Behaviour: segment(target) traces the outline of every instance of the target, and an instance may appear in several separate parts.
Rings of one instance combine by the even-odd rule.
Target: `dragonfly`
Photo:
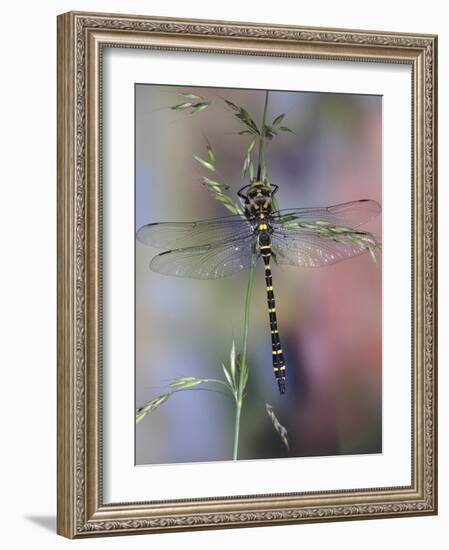
[[[375,260],[374,252],[378,244],[373,234],[359,228],[380,214],[381,208],[378,202],[367,198],[326,207],[295,208],[278,210],[274,208],[274,197],[279,187],[265,181],[256,180],[241,188],[237,193],[243,208],[242,213],[223,217],[189,222],[171,222],[151,223],[138,228],[137,240],[145,245],[165,250],[152,258],[150,265],[151,270],[160,274],[199,279],[218,279],[247,270],[261,258],[264,268],[272,352],[272,364],[280,395],[284,394],[286,387],[286,364],[280,338],[273,282],[272,263],[308,268],[329,265],[370,251]]]

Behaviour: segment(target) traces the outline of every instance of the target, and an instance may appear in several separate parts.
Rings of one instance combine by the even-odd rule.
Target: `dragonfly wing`
[[[319,267],[336,263],[340,261],[360,255],[369,251],[373,252],[377,245],[376,241],[372,234],[365,232],[340,233],[332,238],[320,235],[311,231],[304,231],[296,230],[286,234],[273,233],[272,238],[272,246],[276,263],[304,267]]]
[[[240,216],[236,215],[213,219],[190,222],[168,222],[147,224],[141,227],[137,232],[137,240],[143,244],[157,248],[166,249],[176,249],[193,246],[197,246],[226,240],[242,236],[248,236],[252,234],[252,228],[248,221]]]
[[[373,219],[380,214],[381,210],[379,203],[373,200],[364,199],[340,204],[327,207],[317,207],[280,210],[272,214],[272,224],[274,228],[282,229],[299,228],[304,224],[319,222],[325,222],[340,226],[352,228],[356,228]]]
[[[217,279],[237,273],[248,268],[250,264],[253,248],[255,244],[255,238],[252,234],[223,242],[167,251],[155,256],[150,263],[150,268],[160,274],[199,279]]]

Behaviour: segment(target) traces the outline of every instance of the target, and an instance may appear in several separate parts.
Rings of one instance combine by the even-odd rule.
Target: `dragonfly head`
[[[264,181],[259,181],[257,180],[246,186],[239,191],[238,194],[242,201],[248,214],[252,216],[256,216],[262,212],[269,212],[272,207],[272,197],[278,187],[271,185]]]

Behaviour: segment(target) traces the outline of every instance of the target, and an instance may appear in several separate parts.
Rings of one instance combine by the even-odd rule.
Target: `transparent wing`
[[[157,273],[198,279],[217,279],[237,273],[248,268],[250,264],[253,247],[256,243],[253,234],[228,241],[168,251],[155,256],[150,263],[150,268]]]
[[[278,230],[296,228],[304,224],[317,222],[325,222],[340,226],[352,228],[356,228],[376,217],[381,211],[381,207],[377,201],[364,199],[326,207],[317,207],[279,210],[272,214],[272,226]]]
[[[251,226],[247,220],[238,215],[224,217],[192,222],[170,222],[154,223],[142,226],[137,232],[137,240],[144,244],[158,248],[165,249],[181,248],[208,244],[251,235],[252,231]]]
[[[360,231],[341,233],[332,237],[324,236],[311,231],[292,230],[287,234],[272,233],[272,245],[276,263],[304,267],[319,267],[333,264],[340,261],[357,256],[369,251],[373,255],[377,245],[375,238],[371,233]]]

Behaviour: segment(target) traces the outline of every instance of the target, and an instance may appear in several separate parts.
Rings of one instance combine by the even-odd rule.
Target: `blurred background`
[[[239,459],[251,459],[373,453],[382,453],[381,256],[375,265],[368,253],[330,266],[310,269],[273,265],[273,280],[280,334],[287,366],[287,393],[280,398],[272,370],[271,343],[262,264],[256,270],[250,324],[248,355],[250,374],[241,420]],[[166,221],[191,221],[229,214],[201,182],[201,175],[211,175],[192,158],[194,154],[207,159],[206,146],[209,142],[217,155],[217,167],[236,198],[236,191],[247,183],[240,172],[250,137],[236,134],[244,129],[223,101],[223,97],[245,108],[259,125],[261,121],[265,90],[252,90],[180,87],[136,84],[136,230],[146,223]],[[272,91],[269,98],[268,122],[285,112],[284,124],[296,133],[282,133],[267,145],[266,156],[269,179],[280,187],[277,197],[280,208],[324,206],[365,198],[381,201],[381,150],[382,98],[378,96]],[[193,280],[160,275],[148,269],[151,258],[161,251],[136,243],[136,408],[168,390],[167,383],[180,376],[223,378],[221,363],[228,365],[232,340],[239,350],[242,338],[247,272],[219,280]],[[187,390],[177,393],[136,425],[136,464],[155,464],[232,459],[235,407],[230,395],[224,391]],[[196,114],[168,109],[184,101],[181,92],[192,92],[212,101],[210,108]],[[265,403],[271,403],[280,422],[288,429],[291,450],[287,452],[265,411]],[[363,227],[381,237],[381,217]]]

